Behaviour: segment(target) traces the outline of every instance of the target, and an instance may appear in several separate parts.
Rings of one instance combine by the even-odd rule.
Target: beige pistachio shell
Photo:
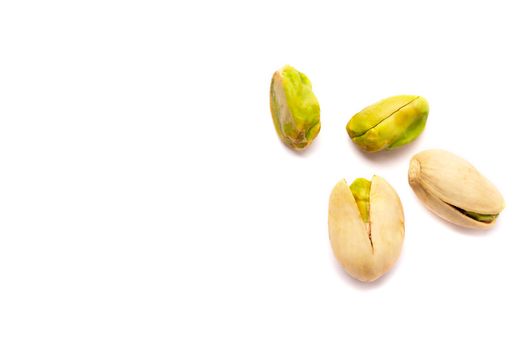
[[[504,200],[498,189],[468,162],[459,156],[443,150],[427,150],[417,154],[412,158],[409,168],[409,183],[420,200],[434,213],[447,221],[464,227],[482,229],[488,229],[494,225],[497,217],[504,207]],[[489,217],[494,215],[494,219],[490,222],[475,220],[480,216]]]
[[[369,224],[365,224],[362,219],[357,204],[347,183],[344,179],[337,183],[332,191],[329,202],[329,217],[328,221],[329,233],[332,249],[336,258],[348,274],[361,281],[368,282],[375,280],[387,272],[397,260],[400,254],[404,238],[404,218],[402,206],[398,196],[394,189],[382,178],[374,175],[371,182],[370,195],[370,211]]]

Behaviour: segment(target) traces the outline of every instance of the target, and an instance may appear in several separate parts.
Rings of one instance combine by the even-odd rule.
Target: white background
[[[525,22],[521,1],[424,2],[420,1],[263,2],[201,1],[2,1],[0,8],[0,349],[315,349],[415,348],[424,349],[523,349],[525,316],[523,180],[525,63],[524,44]],[[395,268],[377,282],[366,285],[350,279],[337,264],[330,249],[327,228],[328,195],[338,179],[383,175],[398,192],[405,208],[406,234],[402,255]],[[507,206],[492,231],[482,232],[460,229],[437,218],[421,205],[406,182],[409,159],[415,153],[426,148],[444,148],[465,157],[502,190]],[[403,93],[425,95],[431,106],[426,130],[416,142],[398,151],[369,156],[359,152],[346,135],[345,124],[354,113],[384,97]],[[287,149],[276,137],[269,110],[269,85],[272,72],[289,63],[309,76],[321,105],[322,130],[311,148],[299,155]]]

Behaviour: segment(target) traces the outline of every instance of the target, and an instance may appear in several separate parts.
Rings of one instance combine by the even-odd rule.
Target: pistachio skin
[[[378,176],[374,176],[370,182],[369,197],[369,223],[365,223],[361,215],[353,192],[344,179],[338,182],[332,190],[329,202],[328,219],[329,237],[334,255],[347,273],[354,278],[364,282],[370,282],[376,280],[388,272],[399,258],[404,239],[404,217],[402,205],[396,192],[384,179]],[[357,198],[366,193],[366,187],[364,191],[359,191]]]
[[[473,229],[488,229],[492,227],[505,205],[503,197],[496,187],[487,179],[471,164],[462,158],[452,153],[442,150],[427,150],[414,155],[410,162],[408,178],[410,185],[419,199],[430,211],[447,221],[460,226]]]
[[[413,141],[421,134],[425,127],[429,111],[429,105],[424,97],[413,95],[400,95],[384,99],[362,110],[353,116],[347,124],[346,129],[348,134],[354,143],[364,150],[370,152],[376,152],[400,147]]]
[[[289,65],[285,65],[284,67],[273,74],[270,90],[270,107],[275,130],[282,141],[289,147],[295,150],[300,150],[305,148],[311,144],[318,134],[321,126],[320,121],[320,107],[317,99],[313,92],[311,83],[307,76]]]

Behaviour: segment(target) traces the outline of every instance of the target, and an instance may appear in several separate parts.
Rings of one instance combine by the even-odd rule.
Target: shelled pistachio
[[[270,96],[270,106],[275,129],[278,135],[283,142],[292,149],[299,150],[306,148],[313,141],[320,131],[320,107],[317,99],[312,90],[311,83],[307,76],[289,65],[287,65],[275,72],[271,81]]]
[[[362,149],[366,151],[373,152],[400,147],[413,141],[421,134],[425,127],[429,111],[427,100],[420,96],[408,95],[400,95],[387,98],[365,108],[353,116],[347,124],[346,129],[348,134],[354,143]]]

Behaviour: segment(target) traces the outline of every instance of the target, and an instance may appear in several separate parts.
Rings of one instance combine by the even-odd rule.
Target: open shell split
[[[352,192],[344,179],[338,182],[333,189],[329,201],[329,216],[328,221],[330,242],[336,258],[348,274],[361,281],[369,282],[379,278],[389,270],[397,260],[400,254],[404,238],[404,217],[402,205],[396,192],[384,179],[378,176],[373,176],[370,189],[370,208],[369,223],[365,223],[362,218]]]
[[[462,158],[449,152],[441,150],[427,150],[417,154],[412,158],[409,168],[409,183],[418,197],[426,206],[430,210],[442,218],[452,223],[465,227],[479,229],[488,229],[494,225],[498,216],[503,209],[505,204],[502,196],[496,187],[480,173],[468,162]]]

